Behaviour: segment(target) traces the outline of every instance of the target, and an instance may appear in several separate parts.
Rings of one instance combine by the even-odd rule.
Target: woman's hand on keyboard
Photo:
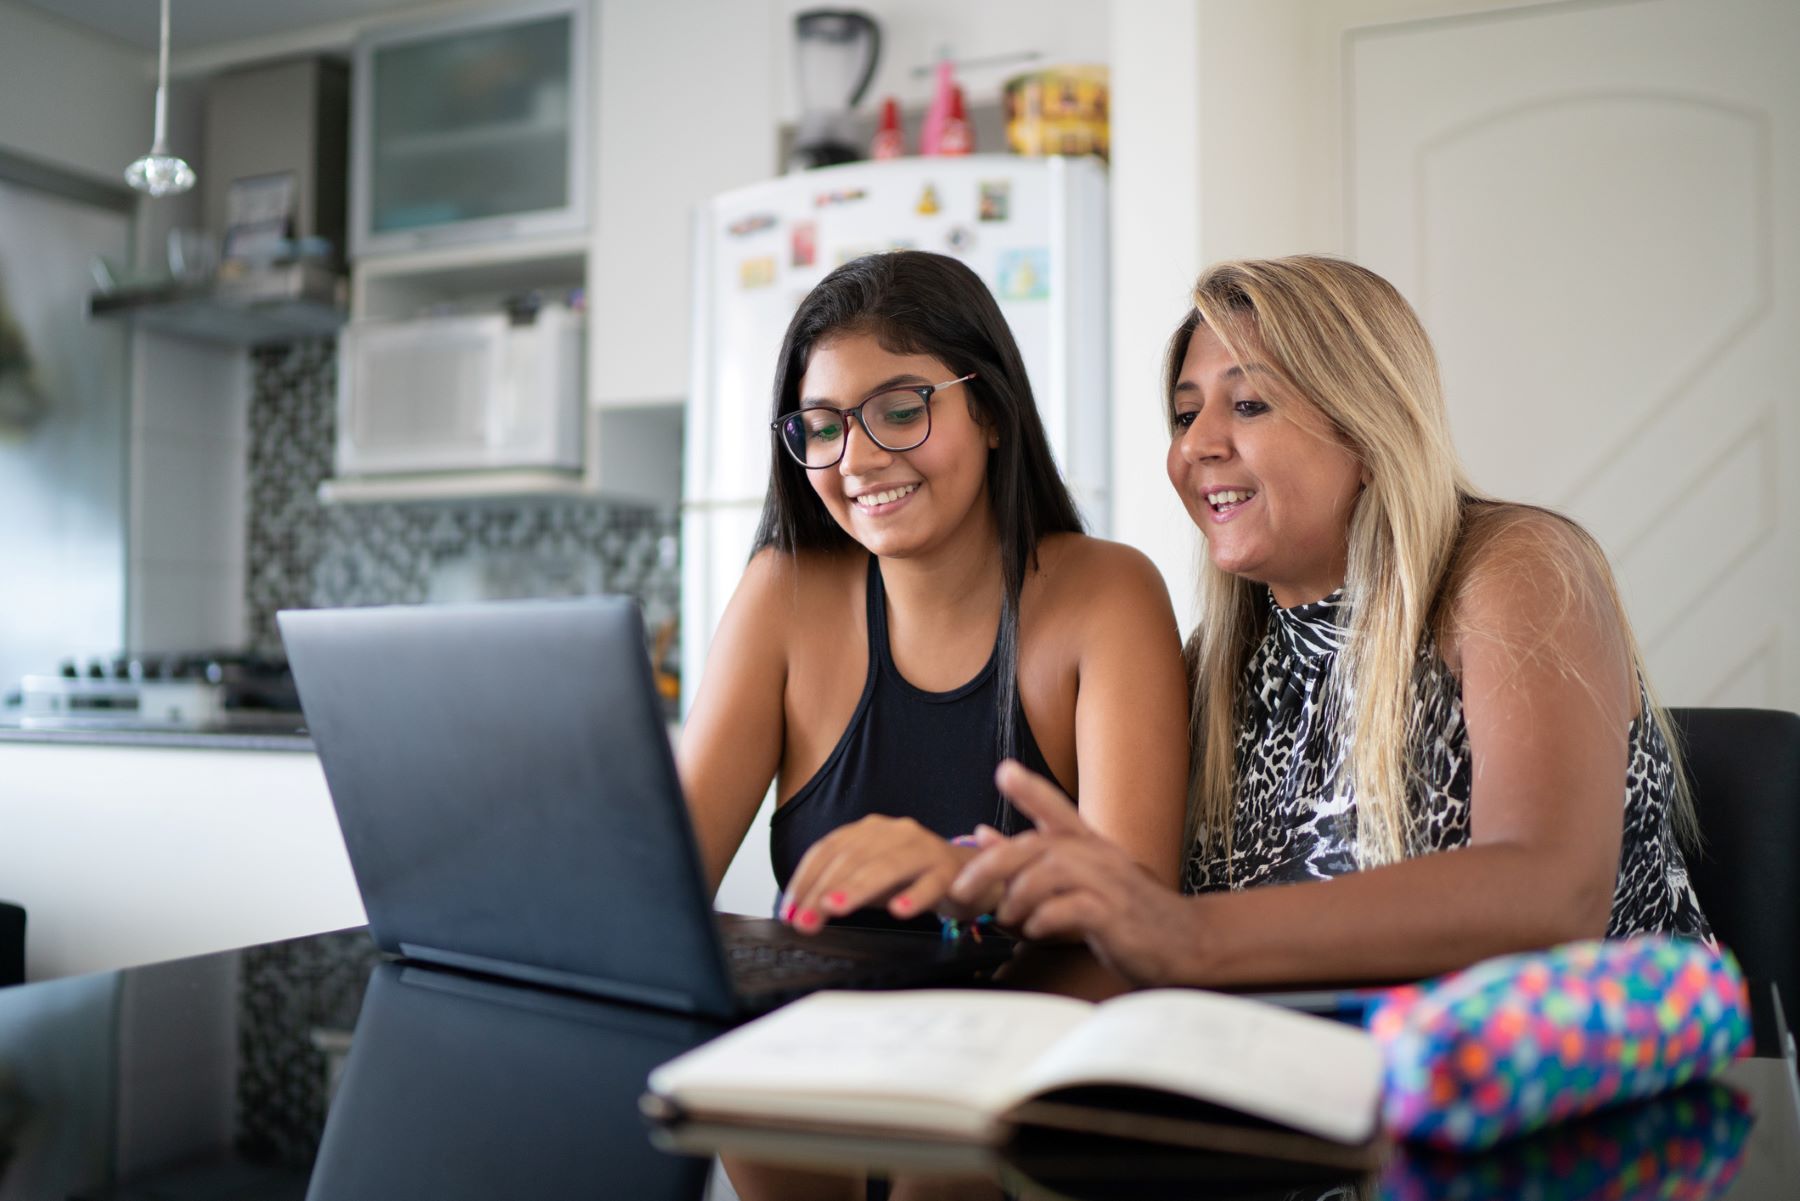
[[[983,907],[958,904],[948,897],[949,884],[975,855],[977,849],[953,844],[909,818],[871,815],[837,829],[810,847],[792,875],[778,911],[780,918],[805,934],[818,931],[827,921],[873,905],[883,905],[892,916],[903,921],[935,910],[946,917],[966,919],[986,911]]]

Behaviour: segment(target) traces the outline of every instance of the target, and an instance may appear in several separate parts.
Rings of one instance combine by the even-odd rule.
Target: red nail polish
[[[845,894],[840,891],[833,891],[826,896],[825,903],[828,907],[835,909],[843,908],[846,904],[847,899]]]
[[[795,910],[795,902],[791,901],[784,901],[778,915],[780,920],[784,922],[791,922],[793,918]]]
[[[815,929],[820,923],[819,915],[811,908],[799,911],[794,920],[794,924],[803,930]]]
[[[892,905],[893,910],[897,913],[902,914],[907,914],[913,911],[914,905],[913,900],[909,897],[903,895],[895,899]]]

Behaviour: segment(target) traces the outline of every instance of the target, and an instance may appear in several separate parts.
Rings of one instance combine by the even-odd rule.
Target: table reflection
[[[429,969],[384,963],[373,971],[342,1080],[327,1123],[307,1197],[319,1199],[427,1196],[444,1200],[527,1194],[558,1197],[602,1194],[674,1201],[702,1196],[709,1166],[704,1160],[668,1155],[652,1147],[637,1102],[653,1067],[715,1035],[719,1028],[695,1021]]]
[[[1477,1156],[1459,1156],[1408,1147],[1399,1151],[1380,1177],[1381,1201],[1468,1201],[1529,1196],[1542,1201],[1648,1201],[1712,1201],[1725,1195],[1740,1174],[1747,1138],[1754,1121],[1748,1099],[1735,1090],[1718,1084],[1702,1084],[1555,1128]]]
[[[350,931],[153,966],[0,989],[0,1200],[194,1201],[493,1196],[702,1198],[715,1152],[727,1154],[746,1201],[802,1187],[817,1197],[1278,1198],[1290,1201],[1481,1201],[1486,1199],[1752,1201],[1800,1196],[1800,1093],[1779,1022],[1758,1031],[1759,1057],[1735,1063],[1723,1081],[1603,1113],[1470,1158],[1400,1147],[1374,1172],[1359,1174],[1028,1129],[1003,1149],[647,1121],[637,1107],[650,1069],[718,1033],[711,1023],[446,971],[381,961],[364,932]]]

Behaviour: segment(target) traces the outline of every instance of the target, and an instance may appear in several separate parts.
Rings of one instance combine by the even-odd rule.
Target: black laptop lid
[[[606,597],[572,600],[281,612],[278,619],[310,732],[320,758],[377,944],[401,954],[683,1009],[729,1013],[732,1001],[697,852],[650,674],[640,613],[629,599]]]

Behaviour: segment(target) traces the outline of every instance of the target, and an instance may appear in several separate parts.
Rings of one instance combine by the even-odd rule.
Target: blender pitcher
[[[880,28],[871,16],[856,10],[814,9],[795,14],[795,60],[802,112],[788,164],[790,172],[862,159],[861,147],[867,140],[859,135],[852,111],[872,83],[880,52]]]

